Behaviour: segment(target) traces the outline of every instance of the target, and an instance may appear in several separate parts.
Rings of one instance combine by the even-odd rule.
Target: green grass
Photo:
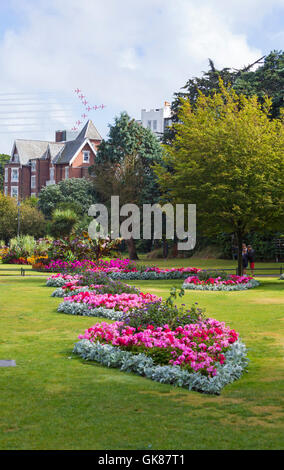
[[[125,449],[177,449],[283,449],[283,324],[284,282],[276,279],[262,279],[260,288],[239,292],[215,292],[187,291],[182,301],[189,305],[195,302],[206,309],[208,315],[223,321],[240,332],[242,338],[249,348],[250,365],[248,374],[225,388],[220,396],[209,396],[157,383],[144,378],[84,361],[72,354],[72,347],[78,335],[95,322],[95,318],[75,317],[57,313],[56,308],[61,299],[49,297],[54,288],[46,288],[44,279],[38,277],[22,278],[0,276],[0,359],[16,359],[17,367],[0,368],[0,391],[1,399],[0,422],[0,449]],[[131,282],[146,291],[167,297],[171,285],[180,286],[180,281],[143,281]]]

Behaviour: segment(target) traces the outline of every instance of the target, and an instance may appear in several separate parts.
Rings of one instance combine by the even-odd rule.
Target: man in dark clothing
[[[249,246],[248,244],[247,250],[248,260],[250,264],[251,275],[254,276],[254,272],[255,264],[254,265],[255,257],[255,251],[250,244]]]

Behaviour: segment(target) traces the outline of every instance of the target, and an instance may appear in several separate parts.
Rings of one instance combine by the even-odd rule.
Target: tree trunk
[[[172,252],[172,256],[175,258],[177,257],[178,253],[177,243],[178,243],[176,234],[175,232],[174,238],[173,242],[174,241]]]
[[[132,260],[137,260],[139,259],[136,251],[135,240],[131,237],[130,239],[126,240],[125,239],[127,246],[129,255],[129,259]]]
[[[168,243],[166,239],[164,239],[162,240],[163,252],[163,258],[167,258],[168,256]]]
[[[238,275],[240,275],[241,276],[243,272],[243,267],[242,254],[242,250],[243,234],[240,232],[236,232],[236,236],[238,249]]]

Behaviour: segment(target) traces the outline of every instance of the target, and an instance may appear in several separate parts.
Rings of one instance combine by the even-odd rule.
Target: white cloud
[[[247,25],[254,21],[253,16],[260,18],[267,13],[267,2],[263,0],[233,0],[229,2],[222,0],[206,0],[198,2],[194,0],[145,0],[141,2],[109,0],[99,1],[52,0],[48,2],[40,0],[14,0],[15,14],[21,15],[23,26],[18,30],[6,30],[0,46],[0,65],[1,69],[0,86],[3,91],[35,91],[46,90],[54,92],[58,100],[57,107],[62,108],[60,103],[61,95],[69,95],[71,102],[77,99],[71,92],[77,87],[81,88],[93,104],[106,104],[107,108],[90,116],[105,136],[108,122],[123,109],[139,119],[141,108],[158,107],[166,100],[171,100],[173,93],[183,86],[189,77],[199,75],[207,68],[208,57],[212,58],[217,66],[240,67],[257,59],[262,55],[262,51],[248,43],[245,33],[239,26],[244,18]],[[64,116],[56,120],[50,113],[49,119],[51,130],[68,122]],[[15,135],[1,133],[2,145],[10,145],[4,151],[8,151]],[[74,106],[74,119],[80,117],[78,109]],[[281,5],[283,0],[273,0],[271,5]],[[34,138],[46,138],[37,133]]]

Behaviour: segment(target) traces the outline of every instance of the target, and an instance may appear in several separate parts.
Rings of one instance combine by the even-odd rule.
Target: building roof
[[[62,150],[64,148],[65,144],[66,143],[49,143],[48,149],[51,157],[51,160],[55,159]]]
[[[53,160],[53,163],[58,164],[69,163],[70,161],[79,149],[84,141],[86,139],[83,139],[79,140],[78,138],[73,141],[67,141],[62,149],[58,154]]]
[[[89,139],[94,140],[102,140],[102,138],[91,120],[89,119],[76,138],[73,140],[65,142],[55,142],[35,140],[31,140],[19,139],[15,140],[14,146],[16,146],[19,157],[20,164],[24,165],[28,164],[29,160],[39,158],[46,159],[49,151],[53,163],[60,164],[69,163],[74,156],[78,151],[85,141]]]
[[[23,165],[27,164],[30,159],[38,158],[42,158],[46,151],[48,146],[49,142],[36,140],[32,140],[16,139],[14,144],[17,150],[19,158],[19,162]]]
[[[102,138],[101,135],[99,133],[91,120],[88,120],[76,139],[87,139],[100,140],[101,142]]]
[[[54,162],[56,160],[63,149],[65,145],[65,142],[59,143],[50,142],[49,144],[48,142],[48,146],[45,153],[42,158],[45,159],[49,158],[48,157],[49,154],[52,162],[53,161]]]

